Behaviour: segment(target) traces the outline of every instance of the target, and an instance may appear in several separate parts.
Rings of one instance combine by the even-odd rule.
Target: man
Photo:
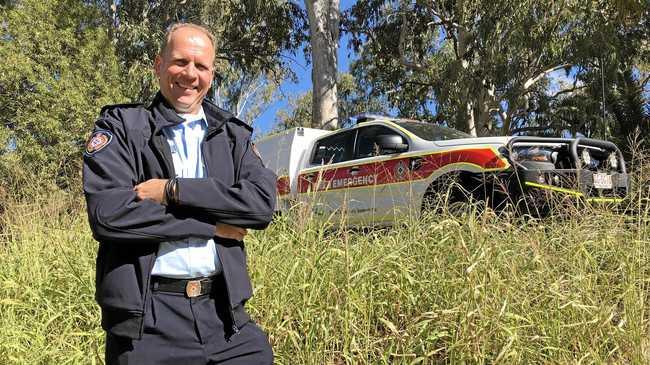
[[[84,156],[84,187],[90,224],[95,238],[99,241],[96,278],[96,298],[102,310],[102,326],[106,331],[106,359],[108,364],[265,364],[272,362],[272,352],[265,334],[250,318],[244,309],[244,304],[252,295],[243,240],[248,228],[263,229],[270,223],[275,203],[275,175],[263,166],[250,141],[250,127],[204,99],[212,83],[215,52],[214,38],[206,28],[187,23],[173,25],[168,31],[155,64],[155,72],[159,80],[160,91],[151,105],[120,105],[104,107],[87,144]]]

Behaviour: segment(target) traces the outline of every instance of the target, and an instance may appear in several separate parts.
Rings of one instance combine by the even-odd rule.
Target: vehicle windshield
[[[423,122],[409,121],[396,121],[395,123],[423,139],[430,141],[439,141],[463,138],[472,138],[472,136],[468,134],[451,128]]]

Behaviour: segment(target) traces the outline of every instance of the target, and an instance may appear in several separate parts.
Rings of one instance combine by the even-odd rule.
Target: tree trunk
[[[459,28],[457,36],[458,41],[456,58],[459,62],[465,73],[469,72],[470,63],[467,59],[465,54],[467,50],[468,44],[471,37],[470,33],[463,28]],[[465,115],[467,128],[467,132],[472,136],[477,137],[477,132],[474,108],[475,104],[473,100],[473,96],[469,88],[465,94]],[[462,6],[463,2],[459,1],[457,4],[460,10],[459,14],[461,14],[459,23],[462,23],[463,18],[462,15]],[[471,77],[466,78],[471,80]]]
[[[312,82],[313,86],[312,101],[312,126],[317,128],[336,129],[339,125],[337,105],[337,56],[339,33],[340,12],[339,8],[340,0],[305,0],[310,24],[310,42],[312,58]]]
[[[475,120],[474,113],[474,102],[470,99],[468,97],[468,101],[466,103],[467,125],[468,123],[468,133],[474,137],[477,137],[477,133]]]
[[[492,135],[493,124],[491,115],[490,114],[490,105],[492,98],[489,91],[485,86],[485,81],[483,80],[480,87],[476,88],[475,97],[474,120],[475,126],[477,130],[477,135]]]
[[[498,112],[500,117],[502,121],[502,135],[507,136],[508,136],[512,133],[510,131],[511,127],[511,121],[510,114],[506,111],[500,106]]]

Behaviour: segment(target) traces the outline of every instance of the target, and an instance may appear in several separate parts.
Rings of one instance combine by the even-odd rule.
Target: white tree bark
[[[538,74],[526,80],[523,85],[525,91],[526,91],[537,82],[551,73],[557,70],[571,66],[571,64],[563,64],[561,65],[557,65],[545,70]]]
[[[310,41],[312,57],[312,82],[313,86],[312,101],[312,126],[317,128],[336,129],[339,125],[337,105],[337,54],[339,37],[340,7],[340,0],[305,0],[310,24]]]
[[[466,112],[468,120],[467,122],[468,124],[468,133],[474,137],[478,136],[476,128],[476,126],[474,114],[474,103],[472,100],[468,100],[466,104]]]
[[[470,63],[465,57],[470,37],[469,32],[462,28],[459,28],[457,37],[458,43],[456,48],[457,52],[456,56],[458,61],[460,61],[461,65],[465,72],[469,69]],[[475,113],[474,112],[475,103],[474,98],[477,95],[473,95],[471,90],[469,88],[465,94],[465,98],[467,125],[467,132],[474,137],[478,136],[476,125]]]

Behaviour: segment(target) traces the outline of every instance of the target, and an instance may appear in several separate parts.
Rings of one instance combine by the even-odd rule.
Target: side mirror
[[[376,136],[376,142],[382,154],[385,153],[399,153],[404,152],[408,150],[408,144],[404,143],[404,139],[399,135],[390,134],[392,135],[380,135]]]

